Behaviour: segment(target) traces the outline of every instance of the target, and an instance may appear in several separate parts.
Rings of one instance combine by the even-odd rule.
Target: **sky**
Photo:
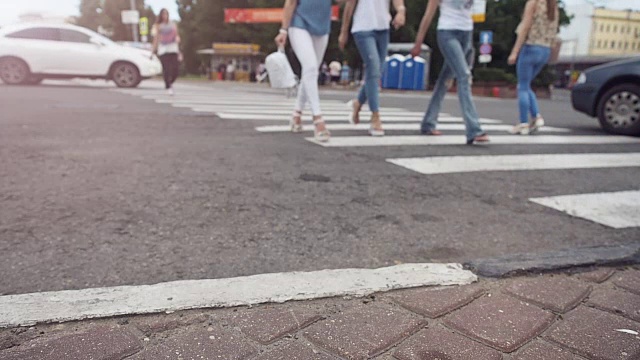
[[[0,0],[0,26],[16,22],[20,14],[27,12],[41,12],[59,16],[67,16],[78,15],[78,7],[81,0]],[[629,9],[640,10],[640,1],[636,0],[563,0],[568,4],[583,3],[586,1],[593,1],[599,4],[605,4],[609,7],[615,9]],[[164,7],[168,8],[172,14],[172,18],[177,19],[177,13],[175,0],[146,0],[146,4],[158,11]]]
[[[80,0],[0,0],[0,26],[10,24],[18,21],[18,15],[28,12],[34,12],[45,13],[56,16],[71,16],[78,15],[79,11],[79,6]],[[178,19],[176,0],[146,0],[147,5],[158,11],[162,8],[166,8],[170,10],[173,19]]]

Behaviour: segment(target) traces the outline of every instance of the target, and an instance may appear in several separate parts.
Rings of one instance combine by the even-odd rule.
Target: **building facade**
[[[563,40],[563,44],[560,56],[564,58],[591,56],[629,56],[635,54],[640,54],[640,11],[628,10],[614,10],[596,7],[587,2],[582,4],[569,6],[565,9],[568,15],[573,17],[570,25],[561,29],[560,36]]]

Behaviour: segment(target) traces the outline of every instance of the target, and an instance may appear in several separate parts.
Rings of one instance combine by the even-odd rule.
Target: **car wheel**
[[[130,63],[119,63],[114,65],[112,72],[112,78],[118,87],[123,88],[133,88],[138,86],[142,79],[139,71],[136,66]]]
[[[0,78],[5,84],[14,85],[25,84],[31,75],[28,65],[23,61],[17,58],[7,58],[0,60]]]
[[[600,98],[598,106],[598,118],[603,129],[608,132],[616,134],[640,136],[640,86],[628,83],[628,84],[617,85],[609,90]]]

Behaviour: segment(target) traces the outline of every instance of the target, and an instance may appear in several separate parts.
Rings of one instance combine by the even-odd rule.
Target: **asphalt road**
[[[640,143],[583,145],[395,146],[327,148],[305,141],[304,136],[285,133],[258,133],[254,127],[275,122],[219,119],[216,115],[170,106],[101,86],[87,86],[71,82],[32,87],[0,87],[0,295],[104,286],[149,284],[182,279],[222,278],[262,273],[356,267],[380,267],[392,264],[418,262],[454,262],[526,252],[539,252],[595,245],[628,243],[640,239],[640,228],[615,229],[530,202],[531,197],[637,190],[640,167],[522,171],[498,171],[423,175],[384,161],[390,158],[472,155],[607,153],[640,152]],[[575,113],[566,101],[541,101],[547,124],[572,130],[570,135],[603,135],[595,120]],[[248,103],[275,94],[270,89],[231,85],[202,84],[181,85],[176,89],[184,95],[197,93],[228,94]],[[518,116],[515,100],[477,99],[480,115],[512,124]],[[387,94],[382,106],[423,112],[427,102],[425,94]],[[348,92],[326,91],[323,99],[345,101],[352,95]],[[441,110],[456,116],[460,114],[456,100],[450,97]],[[157,92],[158,82],[143,82],[140,95]],[[389,131],[390,135],[412,135],[413,131]],[[353,131],[333,135],[364,135]]]

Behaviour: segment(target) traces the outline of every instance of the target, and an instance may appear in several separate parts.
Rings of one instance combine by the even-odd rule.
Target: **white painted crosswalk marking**
[[[564,169],[603,168],[630,167],[640,167],[640,153],[626,153],[622,154],[610,153],[601,154],[588,153],[584,154],[547,154],[525,155],[506,155],[435,157],[388,159],[389,162],[426,175],[471,172],[500,171],[545,170]]]
[[[466,139],[464,135],[426,136],[415,135],[417,136],[388,136],[382,137],[348,136],[332,137],[330,141],[325,143],[317,142],[311,137],[306,139],[324,147],[358,147],[391,146],[444,145],[457,145],[466,143]],[[503,136],[492,136],[490,144],[497,145],[539,145],[562,144],[566,145],[589,144],[640,144],[640,140],[636,138],[620,136],[563,136],[557,135],[551,136],[547,135],[537,136],[516,136],[505,135]]]
[[[331,131],[360,131],[369,129],[370,124],[360,124],[356,125],[348,124],[337,124],[331,123],[326,126]],[[391,123],[384,126],[385,130],[406,131],[419,131],[420,127],[419,124],[413,123]],[[283,133],[290,132],[290,125],[269,125],[256,127],[256,131],[266,133]],[[465,131],[465,124],[448,123],[438,125],[438,130],[449,131]],[[506,131],[511,129],[512,125],[493,124],[483,125],[483,129],[489,131]],[[571,132],[567,129],[551,127],[545,127],[540,129],[541,132],[564,133]],[[303,131],[308,132],[312,132],[314,128],[313,125],[303,125]]]
[[[534,198],[530,199],[532,202],[564,212],[572,216],[582,218],[617,229],[635,227],[640,227],[640,191],[630,191],[603,193],[571,195],[550,197]]]

